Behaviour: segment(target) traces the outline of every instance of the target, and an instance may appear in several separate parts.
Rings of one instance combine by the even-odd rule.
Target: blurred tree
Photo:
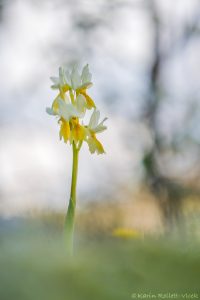
[[[173,52],[172,49],[175,45],[180,46],[186,45],[194,34],[198,32],[197,27],[198,18],[195,18],[193,24],[187,27],[187,24],[179,41],[171,41],[171,47],[163,53],[161,38],[163,28],[162,27],[157,6],[156,1],[152,0],[148,2],[148,8],[152,21],[152,27],[154,31],[153,52],[154,57],[149,72],[149,92],[144,111],[143,118],[151,132],[153,140],[152,146],[148,151],[144,153],[143,164],[145,171],[145,182],[158,200],[161,209],[166,230],[171,231],[174,227],[174,225],[178,225],[179,221],[182,220],[181,215],[181,206],[183,198],[188,195],[196,194],[200,195],[199,190],[194,188],[187,187],[183,184],[176,182],[166,175],[163,175],[158,162],[166,150],[166,143],[163,142],[165,137],[160,134],[160,132],[157,119],[162,99],[162,86],[160,78],[162,69],[166,59],[168,59]],[[176,140],[172,140],[172,144],[167,146],[170,148],[178,147],[180,141]],[[199,16],[199,11],[197,15]]]

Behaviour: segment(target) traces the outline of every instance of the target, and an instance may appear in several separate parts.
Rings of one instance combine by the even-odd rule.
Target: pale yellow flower
[[[100,142],[96,137],[96,134],[102,132],[108,128],[104,125],[104,123],[107,119],[108,118],[104,118],[99,124],[100,114],[101,113],[97,110],[95,108],[91,116],[90,121],[87,127],[87,135],[86,142],[88,143],[89,149],[92,154],[96,152],[97,154],[101,154],[105,153],[103,146]]]
[[[106,118],[99,123],[100,113],[96,108],[95,103],[87,93],[87,89],[92,86],[92,81],[91,83],[92,76],[89,70],[88,64],[84,66],[84,67],[80,75],[77,66],[74,67],[71,72],[67,71],[64,67],[59,67],[59,77],[50,77],[53,82],[52,89],[58,90],[59,92],[53,102],[51,107],[46,109],[47,113],[51,115],[57,116],[59,119],[58,123],[60,124],[60,139],[63,139],[66,144],[67,141],[74,142],[77,146],[84,141],[86,141],[89,147],[90,152],[100,154],[105,153],[103,146],[100,141],[96,138],[96,134],[104,131],[107,127],[103,123],[105,122]],[[83,124],[80,124],[80,119],[83,119],[87,110],[88,109],[95,108],[91,116],[88,126],[84,126]]]
[[[131,228],[125,228],[121,227],[119,228],[115,228],[117,229],[113,230],[112,234],[115,238],[116,237],[127,239],[143,238],[141,237],[143,237],[143,233],[138,230]]]
[[[85,128],[79,124],[79,119],[82,115],[74,105],[70,103],[66,103],[60,99],[58,99],[58,112],[57,114],[61,117],[60,121],[59,121],[61,125],[60,132],[60,139],[63,139],[66,143],[69,139],[72,144],[73,140],[76,143],[83,140],[85,136]]]

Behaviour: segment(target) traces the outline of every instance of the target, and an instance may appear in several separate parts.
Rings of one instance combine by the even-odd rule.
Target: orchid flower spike
[[[58,90],[58,94],[54,100],[51,106],[46,109],[46,112],[50,115],[57,116],[59,119],[58,123],[60,124],[60,139],[63,139],[67,144],[68,140],[72,145],[73,141],[77,146],[84,141],[88,144],[90,152],[100,154],[105,153],[103,146],[96,138],[96,134],[102,132],[108,128],[104,124],[107,118],[103,119],[99,124],[100,112],[96,108],[96,106],[92,98],[87,94],[87,90],[92,86],[92,75],[89,70],[89,65],[87,64],[83,67],[82,72],[79,72],[77,65],[73,67],[71,71],[66,70],[63,66],[59,68],[59,77],[50,77],[53,83],[51,87],[54,90]],[[94,109],[91,116],[88,126],[83,125],[83,122],[79,123],[81,119],[83,119],[87,111],[92,108]]]
[[[100,123],[100,112],[96,108],[96,106],[92,98],[87,94],[87,90],[92,86],[92,81],[91,83],[92,76],[89,70],[88,64],[83,67],[81,74],[75,65],[70,72],[63,67],[59,68],[59,77],[50,77],[53,83],[52,88],[54,90],[58,90],[58,93],[51,106],[51,107],[46,108],[46,112],[50,115],[58,118],[58,123],[60,127],[59,135],[61,140],[72,145],[73,152],[72,175],[70,199],[65,222],[65,231],[67,250],[70,255],[73,253],[73,241],[76,199],[76,188],[78,168],[78,156],[83,143],[86,142],[91,153],[103,154],[105,151],[102,144],[95,136],[108,128],[103,124],[108,118],[104,118]],[[88,125],[84,125],[84,118],[88,110],[93,109]]]

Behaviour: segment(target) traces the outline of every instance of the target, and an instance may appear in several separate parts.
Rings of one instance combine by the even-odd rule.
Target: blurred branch
[[[163,53],[161,47],[161,23],[159,19],[159,14],[157,9],[156,2],[153,0],[148,2],[148,7],[151,17],[154,31],[153,50],[153,54],[154,56],[152,64],[149,71],[149,92],[144,113],[143,118],[151,132],[154,142],[150,150],[145,153],[143,159],[143,163],[145,171],[145,180],[151,191],[152,191],[159,201],[166,227],[169,230],[176,224],[180,218],[181,212],[181,204],[184,197],[189,194],[200,195],[200,191],[188,188],[179,183],[173,182],[165,176],[163,176],[157,162],[162,155],[163,147],[163,138],[159,132],[159,127],[157,123],[157,115],[159,108],[160,101],[162,100],[161,93],[162,85],[161,87],[160,77],[161,71],[166,59],[172,55],[172,48],[167,50],[168,52]],[[184,40],[185,45],[197,31],[198,18],[196,18],[193,25],[185,29],[181,39]],[[180,46],[180,39],[175,43]],[[172,43],[174,46],[174,41]]]

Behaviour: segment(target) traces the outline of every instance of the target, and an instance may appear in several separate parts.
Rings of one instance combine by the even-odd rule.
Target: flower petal
[[[78,71],[78,70],[77,66],[74,66],[72,70],[71,77],[72,88],[75,90],[81,86],[81,77]]]
[[[51,81],[55,84],[58,85],[59,83],[59,78],[57,77],[52,77],[54,76],[50,77]]]
[[[65,85],[66,83],[65,76],[65,72],[63,67],[59,67],[59,82],[61,86]]]
[[[84,113],[85,114],[87,104],[86,101],[85,97],[83,95],[79,94],[76,99],[76,103],[77,109],[80,113]]]
[[[97,110],[95,108],[91,116],[90,121],[88,126],[90,127],[88,128],[94,129],[98,124],[98,123],[100,116],[100,112]]]
[[[71,85],[71,78],[70,74],[68,70],[65,70],[65,76],[66,82],[70,87]]]
[[[86,64],[83,69],[82,72],[81,76],[82,82],[82,84],[86,84],[90,82],[91,82],[92,76],[92,75],[89,71],[89,66],[90,65]]]
[[[52,115],[56,115],[52,108],[47,107],[46,110],[47,114]]]
[[[103,125],[103,124],[108,118],[107,117],[103,119],[95,129],[94,128],[95,133],[99,133],[102,132],[107,129],[107,126]]]

